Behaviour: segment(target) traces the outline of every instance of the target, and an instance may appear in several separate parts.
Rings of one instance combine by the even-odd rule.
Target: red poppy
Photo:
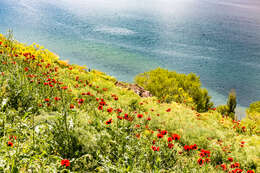
[[[84,102],[84,98],[83,100],[82,98],[78,100],[78,104],[82,104]]]
[[[138,118],[142,118],[144,116],[142,114],[138,114],[137,116]]]
[[[70,165],[70,161],[66,159],[62,159],[64,160],[61,160],[61,165],[64,166],[69,167]]]
[[[172,142],[173,139],[170,137],[168,138],[168,142]]]
[[[63,86],[63,87],[60,88],[64,90],[68,89],[68,87],[67,86]]]
[[[208,163],[211,161],[209,158],[205,158],[205,162]]]
[[[229,156],[228,161],[233,162],[233,158],[230,157]]]
[[[118,108],[116,111],[118,112],[116,113],[122,113],[122,110]]]
[[[148,117],[147,120],[150,121],[151,119],[151,117]]]
[[[152,150],[155,151],[159,151],[160,147],[152,146]]]
[[[101,99],[101,102],[98,104],[104,106],[106,104],[103,99]],[[103,101],[102,101],[102,100],[103,100]]]
[[[201,155],[205,154],[204,155],[204,157],[210,157],[210,151],[208,150],[201,149],[201,153],[204,153],[202,154]]]
[[[193,148],[191,146],[187,145],[185,145],[184,148],[185,151],[189,151]]]
[[[174,144],[170,143],[168,143],[168,148],[171,149],[173,148]]]
[[[29,69],[30,68],[26,67],[23,69],[27,72]]]
[[[96,101],[99,101],[99,98],[96,98]]]
[[[128,119],[128,114],[125,114],[124,117],[124,119]]]
[[[7,142],[7,146],[13,147],[13,143],[9,141]]]
[[[112,118],[110,118],[107,122],[106,120],[106,125],[107,125],[112,123]]]
[[[162,130],[161,133],[162,135],[166,135],[168,132],[166,130]]]
[[[194,145],[191,145],[192,150],[196,150],[198,148],[196,144],[192,144]]]
[[[163,138],[164,134],[163,136],[161,133],[158,133],[157,136],[159,138]]]
[[[245,142],[243,141],[241,141],[241,144],[245,144]]]
[[[166,112],[170,112],[171,110],[171,108],[168,108],[166,111]]]
[[[157,141],[153,140],[152,144],[156,144],[154,143]]]
[[[221,165],[221,166],[224,172],[225,170],[226,172],[227,168],[225,164],[223,164]]]
[[[112,108],[108,108],[107,111],[108,112],[110,113],[114,110]]]
[[[57,101],[62,99],[61,98],[57,97],[53,98]]]
[[[123,117],[119,116],[116,117],[121,120],[123,119]]]
[[[70,109],[74,109],[74,105],[72,104],[70,104]]]
[[[244,171],[242,169],[238,168],[234,170],[233,169],[234,173],[242,173]]]
[[[200,159],[197,160],[198,163],[201,167],[203,165],[204,161],[204,160],[200,158]]]
[[[247,173],[254,173],[254,171],[252,170],[248,170]]]
[[[233,164],[232,163],[230,167],[232,168],[236,168],[237,166],[237,168],[241,165],[237,162]]]
[[[98,108],[98,110],[103,110],[103,106],[101,105],[99,105]]]
[[[49,102],[50,100],[51,99],[47,98],[46,97],[45,102]]]
[[[114,97],[114,100],[117,101],[118,99],[118,97]]]
[[[173,141],[174,140],[179,140],[180,138],[181,137],[177,134],[172,134]]]

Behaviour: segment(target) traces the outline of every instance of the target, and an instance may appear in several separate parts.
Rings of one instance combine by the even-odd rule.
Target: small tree
[[[235,109],[237,104],[236,99],[236,94],[235,90],[231,90],[228,97],[227,104],[227,111],[228,115],[234,119],[235,113]]]

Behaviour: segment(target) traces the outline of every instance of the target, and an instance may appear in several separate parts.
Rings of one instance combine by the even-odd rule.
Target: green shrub
[[[183,74],[179,74],[173,71],[169,71],[161,68],[157,68],[148,72],[142,73],[136,76],[135,82],[149,91],[155,96],[156,96],[162,101],[168,103],[172,101],[190,104],[195,106],[198,112],[205,112],[214,105],[210,101],[210,97],[206,89],[202,89],[199,77],[197,77],[193,72],[187,75]]]
[[[237,105],[236,100],[236,94],[234,90],[231,90],[231,93],[230,91],[227,103],[228,110],[228,114],[234,114],[235,113],[236,103]]]

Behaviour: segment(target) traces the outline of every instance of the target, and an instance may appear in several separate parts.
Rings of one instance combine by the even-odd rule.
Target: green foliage
[[[231,113],[235,114],[235,110],[237,102],[236,104],[236,94],[234,90],[232,90],[229,94],[227,104],[228,110],[228,114],[232,114]]]
[[[201,114],[183,104],[178,104],[172,100],[186,103],[192,106],[196,100],[196,107],[204,107],[210,103],[206,90],[200,89],[200,81],[194,74],[184,75],[168,72],[169,80],[163,74],[157,85],[162,88],[154,90],[159,93],[161,89],[166,94],[162,98],[171,104],[159,103],[155,97],[141,98],[132,92],[115,86],[115,80],[101,72],[94,70],[88,72],[82,67],[75,65],[69,65],[66,61],[61,61],[52,53],[38,45],[26,46],[11,39],[7,39],[0,34],[0,156],[0,172],[135,172],[175,172],[180,173],[187,172],[221,172],[221,169],[215,167],[220,164],[227,164],[228,171],[232,171],[230,167],[231,163],[227,161],[227,157],[233,157],[235,162],[241,163],[241,169],[247,170],[252,169],[259,173],[259,137],[252,129],[256,129],[252,120],[242,128],[240,122],[232,121],[230,117],[223,117],[216,111],[211,111]],[[200,166],[197,162],[201,149],[210,150],[211,154],[209,162]],[[198,148],[190,151],[185,151],[184,146],[196,144]],[[173,134],[178,134],[181,139],[169,141]],[[161,138],[157,137],[163,130],[166,134]],[[70,165],[68,166],[62,164],[63,160],[69,161]],[[172,90],[176,95],[167,94],[168,89]],[[241,141],[245,142],[241,148]],[[154,83],[158,82],[155,77]],[[160,71],[164,74],[165,70]]]
[[[216,110],[223,116],[229,115],[228,114],[228,106],[226,105],[220,105],[216,107]]]
[[[198,112],[205,112],[214,105],[210,102],[210,98],[206,89],[201,89],[201,84],[199,78],[195,74],[191,73],[187,75],[183,74],[179,74],[173,71],[169,71],[161,68],[157,68],[148,72],[143,73],[136,76],[135,82],[149,91],[155,96],[157,96],[161,101],[169,103],[172,101],[178,102],[185,103],[192,105],[194,104]]]
[[[243,124],[248,127],[250,131],[248,131],[252,134],[258,134],[259,136],[260,132],[260,101],[256,101],[256,102],[251,103],[249,107],[246,111],[246,116],[242,121]]]

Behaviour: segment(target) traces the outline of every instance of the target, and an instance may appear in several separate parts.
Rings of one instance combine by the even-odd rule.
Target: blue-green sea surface
[[[134,76],[142,72],[155,68],[159,66],[182,73],[188,73],[193,72],[200,76],[203,86],[207,88],[216,105],[226,103],[227,95],[231,89],[236,89],[240,119],[243,115],[244,109],[252,102],[260,99],[260,0],[254,0],[125,0],[16,0],[0,0],[0,33],[6,33],[8,29],[12,29],[17,40],[30,44],[36,42],[44,46],[59,55],[61,59],[68,60],[72,63],[86,65],[92,69],[98,69],[123,81],[133,82]]]

